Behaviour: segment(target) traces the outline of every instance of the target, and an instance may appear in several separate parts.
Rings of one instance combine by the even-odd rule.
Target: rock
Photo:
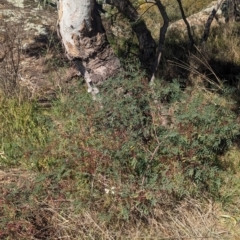
[[[8,83],[14,81],[18,82],[23,88],[27,89],[31,98],[43,98],[44,95],[53,96],[53,92],[55,92],[69,84],[70,80],[77,75],[75,71],[71,70],[72,68],[64,53],[59,39],[56,30],[57,17],[56,0],[46,1],[53,4],[43,7],[38,0],[0,0],[0,73],[0,87],[7,83],[11,86],[15,84]],[[9,64],[14,61],[14,65]]]
[[[192,15],[187,18],[188,21],[191,27],[194,34],[201,34],[207,21],[209,16],[212,12],[214,8],[216,9],[217,4],[220,4],[215,17],[211,25],[211,27],[216,27],[226,22],[231,21],[240,21],[240,0],[223,0],[225,1],[217,0],[219,1],[214,1],[210,3],[207,7],[198,13]],[[187,31],[186,26],[183,20],[179,20],[171,24],[168,29],[168,32],[175,31],[183,30],[184,28],[184,33],[188,32]]]
[[[194,34],[201,34],[203,30],[209,16],[216,5],[218,1],[214,1],[208,5],[206,9],[204,9],[198,13],[192,15],[187,18],[188,21]],[[186,33],[187,33],[187,29],[185,24],[183,20],[181,19],[171,24],[168,29],[168,33],[172,31],[177,31],[181,30],[181,32]],[[221,24],[225,23],[225,19],[220,8],[219,8],[216,14],[216,18],[213,21],[211,25],[211,27],[218,26]]]

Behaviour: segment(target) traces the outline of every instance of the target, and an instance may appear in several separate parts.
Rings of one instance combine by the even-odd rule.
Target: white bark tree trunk
[[[58,30],[67,54],[68,58],[74,61],[78,69],[85,79],[88,85],[88,91],[94,94],[98,91],[96,86],[119,71],[120,67],[120,61],[115,55],[107,40],[104,28],[103,27],[100,15],[96,7],[96,0],[59,0],[58,5]]]

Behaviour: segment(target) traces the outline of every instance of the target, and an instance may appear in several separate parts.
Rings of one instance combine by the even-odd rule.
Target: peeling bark
[[[74,61],[78,69],[85,79],[88,85],[88,91],[93,93],[93,94],[97,92],[96,85],[100,84],[104,81],[118,72],[120,68],[120,61],[115,55],[107,40],[104,28],[102,24],[101,18],[97,9],[96,0],[59,0],[58,7],[58,30],[67,54],[68,58]]]

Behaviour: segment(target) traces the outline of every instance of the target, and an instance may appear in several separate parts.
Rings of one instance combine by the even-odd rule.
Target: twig
[[[204,31],[201,42],[202,42],[202,45],[207,42],[209,35],[210,29],[212,22],[215,17],[218,10],[221,5],[223,0],[219,0],[216,5],[213,9],[210,15],[209,16],[205,26]]]

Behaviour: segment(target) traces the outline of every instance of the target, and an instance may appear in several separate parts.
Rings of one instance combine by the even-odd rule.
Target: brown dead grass
[[[47,195],[44,199],[37,199],[36,196],[31,199],[31,193],[27,198],[22,196],[37,184],[34,180],[35,174],[18,169],[13,169],[6,172],[1,170],[0,175],[0,203],[1,201],[0,210],[1,214],[0,223],[0,239],[70,239],[131,239],[135,240],[140,239],[207,239],[211,240],[220,239],[239,239],[240,235],[240,226],[239,219],[230,212],[224,211],[221,205],[208,199],[202,202],[189,198],[185,199],[175,206],[156,206],[153,215],[146,219],[135,217],[128,221],[112,221],[110,222],[102,220],[98,212],[94,210],[94,206],[88,209],[76,210],[76,205],[74,205],[74,199],[70,200],[64,196],[56,198]],[[18,191],[19,198],[10,199],[13,191]],[[65,182],[63,186],[68,186],[72,182]],[[48,193],[49,189],[42,189]],[[50,188],[52,186],[45,184]]]

